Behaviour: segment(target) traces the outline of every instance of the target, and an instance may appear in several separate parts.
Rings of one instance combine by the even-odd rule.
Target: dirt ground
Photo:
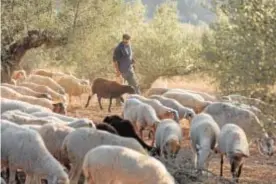
[[[256,147],[253,145],[250,151],[251,156],[245,160],[245,163],[242,171],[240,183],[252,183],[261,184],[263,183],[276,184],[276,157],[275,155],[268,159],[258,154]],[[103,106],[104,110],[101,111],[97,103],[95,95],[92,99],[88,108],[84,108],[87,99],[87,95],[83,95],[80,103],[79,98],[76,98],[76,100],[68,109],[68,114],[72,116],[79,117],[84,117],[88,118],[92,120],[96,123],[101,122],[105,116],[113,114],[121,115],[122,107],[115,106],[115,99],[112,106],[111,114],[107,112],[108,100],[103,100]],[[213,88],[203,80],[199,80],[195,82],[188,79],[183,81],[181,78],[181,83],[170,80],[168,81],[161,80],[152,85],[155,87],[174,87],[181,88],[185,86],[185,88],[202,91],[205,91],[211,93],[215,93],[215,89]],[[219,155],[215,155],[211,161],[209,166],[210,171],[218,175],[219,175],[220,163]],[[189,129],[187,123],[183,123],[183,131],[185,136],[183,140],[182,149],[191,151],[190,150],[188,134]],[[224,164],[224,176],[227,178],[231,178],[229,163],[227,159],[225,159]],[[198,85],[201,88],[197,88]],[[192,159],[192,154],[190,154],[190,155]],[[197,84],[195,88],[195,83]]]

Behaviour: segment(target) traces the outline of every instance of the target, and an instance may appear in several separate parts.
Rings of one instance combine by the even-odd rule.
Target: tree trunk
[[[11,77],[14,71],[20,69],[20,63],[22,58],[28,50],[42,46],[44,44],[49,47],[53,47],[57,46],[64,45],[67,43],[67,38],[63,37],[57,38],[54,37],[53,34],[47,31],[43,31],[31,30],[32,31],[28,31],[28,35],[6,47],[2,45],[1,50],[1,83],[10,83],[11,81]]]

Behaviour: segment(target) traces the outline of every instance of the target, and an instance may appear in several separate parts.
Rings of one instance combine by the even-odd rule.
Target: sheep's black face
[[[128,86],[128,88],[127,93],[132,94],[136,94],[134,87],[130,86]]]
[[[119,121],[123,120],[120,116],[116,115],[111,115],[113,116],[106,116],[103,121],[104,122],[110,123],[114,121]]]
[[[58,104],[53,104],[53,108],[54,106],[53,111],[53,112],[66,115],[66,109],[63,103],[56,103]]]

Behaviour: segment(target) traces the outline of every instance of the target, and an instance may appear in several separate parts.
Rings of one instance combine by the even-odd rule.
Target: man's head
[[[125,44],[129,44],[130,43],[130,39],[131,39],[130,35],[126,34],[123,34],[122,38],[123,40],[124,45]]]

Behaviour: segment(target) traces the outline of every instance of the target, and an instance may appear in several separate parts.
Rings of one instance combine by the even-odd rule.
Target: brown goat
[[[115,98],[120,98],[121,102],[124,102],[124,98],[123,100],[122,95],[126,93],[130,94],[134,94],[135,92],[134,88],[132,86],[119,84],[118,82],[114,81],[107,80],[102,78],[97,78],[93,81],[92,88],[92,93],[88,98],[87,103],[85,107],[87,108],[91,99],[94,94],[97,94],[98,102],[101,110],[103,110],[101,103],[101,98],[105,98],[109,99],[109,103],[108,112],[111,112],[112,99]]]

